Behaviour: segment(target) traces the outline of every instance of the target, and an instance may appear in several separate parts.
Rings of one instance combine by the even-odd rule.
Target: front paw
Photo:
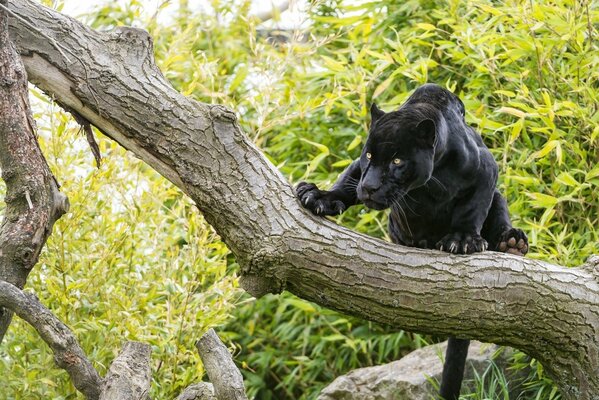
[[[455,232],[444,236],[436,245],[436,248],[443,251],[455,254],[471,254],[475,252],[480,252],[485,251],[488,247],[487,241],[477,234],[471,234],[459,232]]]
[[[346,207],[342,201],[335,199],[331,192],[318,189],[317,186],[311,183],[302,182],[297,185],[295,190],[298,198],[303,207],[311,211],[313,214],[321,216],[330,215],[338,215],[345,211]]]
[[[516,255],[524,256],[528,252],[529,248],[527,235],[521,230],[516,228],[510,228],[501,234],[496,250],[498,251]]]

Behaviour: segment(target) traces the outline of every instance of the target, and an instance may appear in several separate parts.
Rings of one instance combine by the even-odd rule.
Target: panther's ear
[[[436,127],[435,122],[431,119],[425,119],[418,123],[416,129],[418,137],[423,144],[428,147],[434,147],[436,136]]]
[[[379,109],[375,103],[374,102],[371,106],[370,110],[371,116],[371,124],[372,124],[386,113]]]

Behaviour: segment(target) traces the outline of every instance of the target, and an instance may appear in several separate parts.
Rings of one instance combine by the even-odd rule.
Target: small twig
[[[62,48],[56,40],[50,37],[45,34],[40,30],[23,18],[11,10],[7,7],[0,3],[0,8],[1,8],[24,24],[29,28],[36,32],[48,40],[65,59],[70,63],[71,61],[67,55],[63,52]],[[65,50],[70,51],[66,47]]]
[[[15,286],[5,281],[0,281],[0,306],[10,309],[34,328],[53,351],[56,364],[67,371],[70,376],[74,386],[89,399],[98,399],[100,394],[101,378],[89,361],[71,330],[63,323],[33,295],[24,292]]]
[[[100,168],[102,158],[100,150],[98,145],[93,134],[91,123],[84,117],[76,111],[62,103],[56,100],[54,101],[60,106],[67,112],[71,114],[75,120],[80,126],[82,131],[85,133],[86,139],[89,145],[93,155],[95,159],[97,168]]]
[[[231,355],[214,330],[210,329],[195,343],[209,378],[214,387],[215,395],[217,400],[247,400],[244,387],[242,376],[232,359]]]
[[[101,164],[101,155],[99,147],[95,139],[92,130],[91,125],[87,119],[85,124],[81,125],[82,128],[85,133],[87,142],[90,146],[92,153],[95,159],[97,168],[100,168]]]

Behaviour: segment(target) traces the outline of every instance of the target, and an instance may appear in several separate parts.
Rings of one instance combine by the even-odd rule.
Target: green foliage
[[[274,44],[265,38],[256,20],[248,16],[250,1],[212,0],[208,12],[193,11],[185,1],[156,4],[133,0],[107,3],[83,19],[99,30],[128,24],[148,29],[154,39],[156,60],[166,77],[184,94],[205,102],[226,104],[238,112],[245,131],[293,183],[306,179],[328,187],[359,152],[368,128],[368,107],[373,100],[387,111],[398,107],[420,83],[436,82],[457,92],[466,104],[468,121],[478,128],[501,167],[500,189],[507,197],[515,224],[527,231],[531,240],[531,256],[566,265],[577,265],[591,253],[599,253],[599,173],[598,4],[590,1],[393,0],[365,2],[311,1],[309,39],[291,31],[289,42]],[[67,116],[42,102],[35,105],[44,153],[71,201],[72,210],[57,226],[27,285],[74,330],[102,374],[124,340],[140,340],[152,343],[154,366],[153,398],[171,398],[184,386],[201,378],[202,371],[192,343],[207,327],[221,325],[224,337],[237,345],[235,357],[242,368],[249,392],[257,399],[313,399],[322,386],[351,369],[390,361],[423,344],[423,338],[338,314],[288,295],[236,299],[233,260],[227,261],[227,251],[188,200],[163,179],[109,141],[100,139],[105,164],[97,171],[85,143]],[[9,398],[77,398],[64,372],[54,369],[48,349],[30,328],[17,318],[0,350],[0,376],[21,377],[9,380],[1,394]],[[517,352],[512,365],[516,370],[530,365],[535,374],[527,378],[522,399],[555,399],[559,396],[538,363]],[[368,234],[386,238],[386,214],[357,207],[336,219],[339,223]],[[466,399],[504,398],[511,382],[492,366],[477,379],[476,389]]]
[[[376,365],[400,358],[414,348],[426,344],[420,336],[403,332],[388,332],[379,325],[341,316],[337,313],[288,295],[282,296],[269,295],[259,301],[247,300],[247,304],[241,305],[235,313],[236,318],[227,325],[226,337],[239,346],[236,358],[243,361],[244,373],[248,394],[262,400],[313,398],[325,385],[352,367]]]
[[[87,354],[102,375],[126,340],[142,341],[152,346],[154,381],[152,398],[172,398],[184,387],[196,381],[203,371],[193,344],[206,329],[226,322],[238,295],[236,280],[226,274],[226,259],[228,251],[192,204],[181,192],[150,168],[124,151],[119,145],[100,136],[99,144],[104,160],[101,168],[97,170],[84,136],[69,116],[43,99],[35,103],[41,145],[51,168],[71,202],[71,211],[58,221],[37,266],[30,276],[27,287],[35,292],[43,303],[74,331]],[[65,372],[54,367],[51,351],[29,325],[16,317],[0,349],[0,374],[3,378],[0,399],[76,399],[74,388]]]

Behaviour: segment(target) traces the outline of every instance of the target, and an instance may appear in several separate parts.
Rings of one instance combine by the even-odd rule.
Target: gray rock
[[[435,398],[435,391],[431,383],[431,379],[439,381],[442,373],[442,362],[448,342],[444,342],[416,350],[397,361],[384,365],[358,369],[336,379],[322,391],[317,400],[430,400]],[[492,356],[499,346],[472,341],[470,346],[467,360],[466,379],[472,378],[474,369],[481,375],[487,367]]]

